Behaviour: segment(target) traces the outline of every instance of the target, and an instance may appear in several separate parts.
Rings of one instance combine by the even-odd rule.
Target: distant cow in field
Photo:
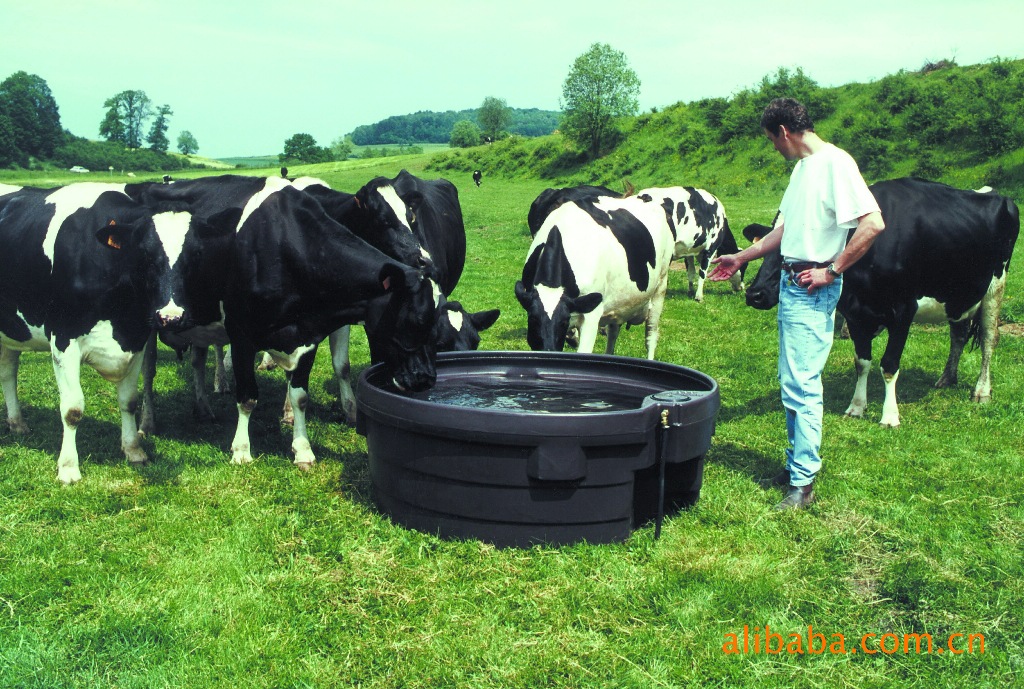
[[[516,284],[516,296],[528,315],[527,339],[533,350],[562,351],[570,327],[579,327],[579,352],[592,353],[600,325],[606,325],[608,334],[606,353],[613,353],[621,325],[645,323],[647,356],[654,359],[674,242],[663,209],[657,203],[636,197],[622,199],[601,196],[559,205],[545,218],[530,247],[520,280]]]
[[[971,398],[980,403],[991,399],[990,362],[998,336],[998,318],[1011,256],[1019,231],[1019,211],[1013,200],[989,191],[967,191],[911,177],[880,182],[869,187],[879,204],[886,227],[867,253],[843,274],[843,291],[837,309],[846,319],[856,352],[857,384],[846,415],[862,417],[867,407],[867,378],[871,364],[873,338],[883,329],[888,330],[888,341],[880,363],[886,389],[880,425],[894,427],[900,424],[895,388],[903,352],[912,321],[949,322],[951,343],[949,358],[935,387],[945,387],[957,383],[959,360],[967,340],[972,337],[982,348],[981,370]],[[759,272],[745,293],[748,305],[768,310],[778,303],[782,258],[778,253],[765,257]]]
[[[28,433],[17,396],[18,361],[21,351],[50,351],[57,382],[63,439],[57,463],[59,480],[66,484],[81,480],[76,434],[85,412],[86,401],[80,381],[80,366],[88,363],[116,387],[122,427],[120,444],[128,460],[136,465],[148,459],[140,443],[135,419],[139,376],[150,331],[157,325],[174,326],[183,314],[173,297],[174,283],[170,268],[181,249],[181,240],[190,223],[189,213],[168,211],[154,214],[125,195],[125,185],[82,183],[51,190],[0,186],[0,285],[0,375],[11,431]]]
[[[481,184],[482,176],[482,172],[479,170],[475,170],[473,173],[472,178],[478,188]]]

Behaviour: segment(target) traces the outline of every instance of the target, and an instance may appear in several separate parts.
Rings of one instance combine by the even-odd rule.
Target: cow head
[[[201,299],[202,295],[195,292],[214,292],[214,287],[206,282],[210,276],[225,277],[225,249],[233,238],[241,213],[240,209],[231,209],[203,218],[186,212],[158,210],[153,216],[157,238],[167,259],[169,269],[161,282],[159,302],[155,311],[157,325],[161,330],[181,331],[211,319],[197,314],[194,307]]]
[[[386,293],[391,295],[382,311],[367,313],[366,325],[372,360],[383,362],[395,387],[400,390],[417,391],[432,387],[436,379],[435,363],[437,350],[433,337],[437,296],[433,283],[427,278],[422,270],[395,263],[386,263],[381,270],[379,280]]]
[[[747,305],[760,310],[770,310],[778,304],[781,277],[782,253],[777,251],[764,257],[759,270],[745,292],[745,297]],[[756,243],[771,232],[773,228],[762,224],[755,223],[746,226],[742,232],[745,238],[752,243]],[[779,217],[778,212],[773,222],[773,226],[778,223]]]
[[[573,315],[591,313],[604,299],[600,293],[581,295],[572,269],[565,254],[559,228],[554,226],[549,230],[544,242],[535,245],[524,267],[521,280],[516,283],[515,289],[517,298],[527,313],[528,322],[527,339],[530,346],[534,351],[562,351]]]
[[[760,310],[770,310],[778,304],[781,277],[782,257],[779,250],[765,256],[758,271],[745,293],[746,304]]]
[[[495,309],[473,313],[467,312],[458,301],[445,301],[438,307],[437,318],[434,328],[434,338],[438,351],[468,351],[477,349],[481,339],[479,333],[492,326],[500,315],[500,310]]]
[[[176,284],[180,287],[180,280],[176,282],[172,265],[187,231],[191,217],[189,213],[177,210],[155,213],[119,193],[105,195],[104,203],[95,205],[105,213],[96,219],[100,227],[95,232],[96,239],[104,248],[117,256],[114,263],[121,279],[127,280],[137,295],[142,295],[150,318],[158,325],[164,326],[178,322],[185,311],[175,303]]]
[[[421,194],[414,192],[403,197],[399,196],[391,181],[383,177],[377,177],[366,184],[354,195],[355,208],[349,217],[338,219],[357,235],[389,256],[408,265],[416,265],[423,259],[429,261],[414,231],[417,211],[423,199]]]

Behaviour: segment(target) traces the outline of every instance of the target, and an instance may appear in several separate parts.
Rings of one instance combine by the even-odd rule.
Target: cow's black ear
[[[523,307],[528,309],[530,304],[529,292],[525,286],[522,280],[516,281],[515,289],[515,293],[518,300]]]
[[[96,238],[102,244],[112,249],[119,250],[129,245],[133,226],[129,224],[118,224],[113,219],[108,224],[96,232]]]
[[[579,296],[573,299],[571,312],[576,313],[580,313],[584,314],[589,313],[595,309],[603,300],[602,294],[597,292]]]
[[[409,210],[416,214],[425,199],[422,193],[414,190],[405,194],[402,198]]]
[[[200,237],[205,239],[212,238],[234,233],[236,230],[242,214],[242,209],[238,208],[230,208],[202,219],[194,219],[195,225]]]
[[[405,269],[396,264],[388,263],[383,266],[379,274],[378,280],[382,287],[387,292],[391,292],[403,286],[406,282]]]
[[[469,314],[470,321],[478,332],[486,330],[494,324],[500,315],[500,309],[493,309]]]

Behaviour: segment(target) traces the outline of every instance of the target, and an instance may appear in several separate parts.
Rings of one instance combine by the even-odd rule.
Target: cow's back
[[[599,292],[609,298],[617,294],[646,294],[655,290],[667,271],[672,252],[672,240],[661,210],[656,204],[646,203],[634,197],[624,199],[603,198],[565,203],[550,213],[535,237],[530,250],[530,255],[545,244],[551,232],[560,232],[562,250],[573,273],[572,277],[580,293]],[[538,276],[534,282],[553,285],[560,279],[555,276]]]
[[[904,178],[877,183],[870,188],[879,205],[886,228],[877,238],[867,254],[850,269],[845,277],[844,292],[856,293],[859,301],[866,306],[883,309],[892,303],[894,297],[918,299],[927,296],[947,305],[950,312],[964,312],[982,299],[993,278],[1001,275],[1009,261],[1019,230],[1019,217],[1016,205],[1008,198],[992,193],[980,193],[914,178]]]

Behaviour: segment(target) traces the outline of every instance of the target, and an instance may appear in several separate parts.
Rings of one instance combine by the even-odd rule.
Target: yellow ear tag
[[[117,241],[113,235],[108,235],[107,243],[106,241],[107,246],[111,247],[115,249],[120,249],[122,248],[121,244]]]

